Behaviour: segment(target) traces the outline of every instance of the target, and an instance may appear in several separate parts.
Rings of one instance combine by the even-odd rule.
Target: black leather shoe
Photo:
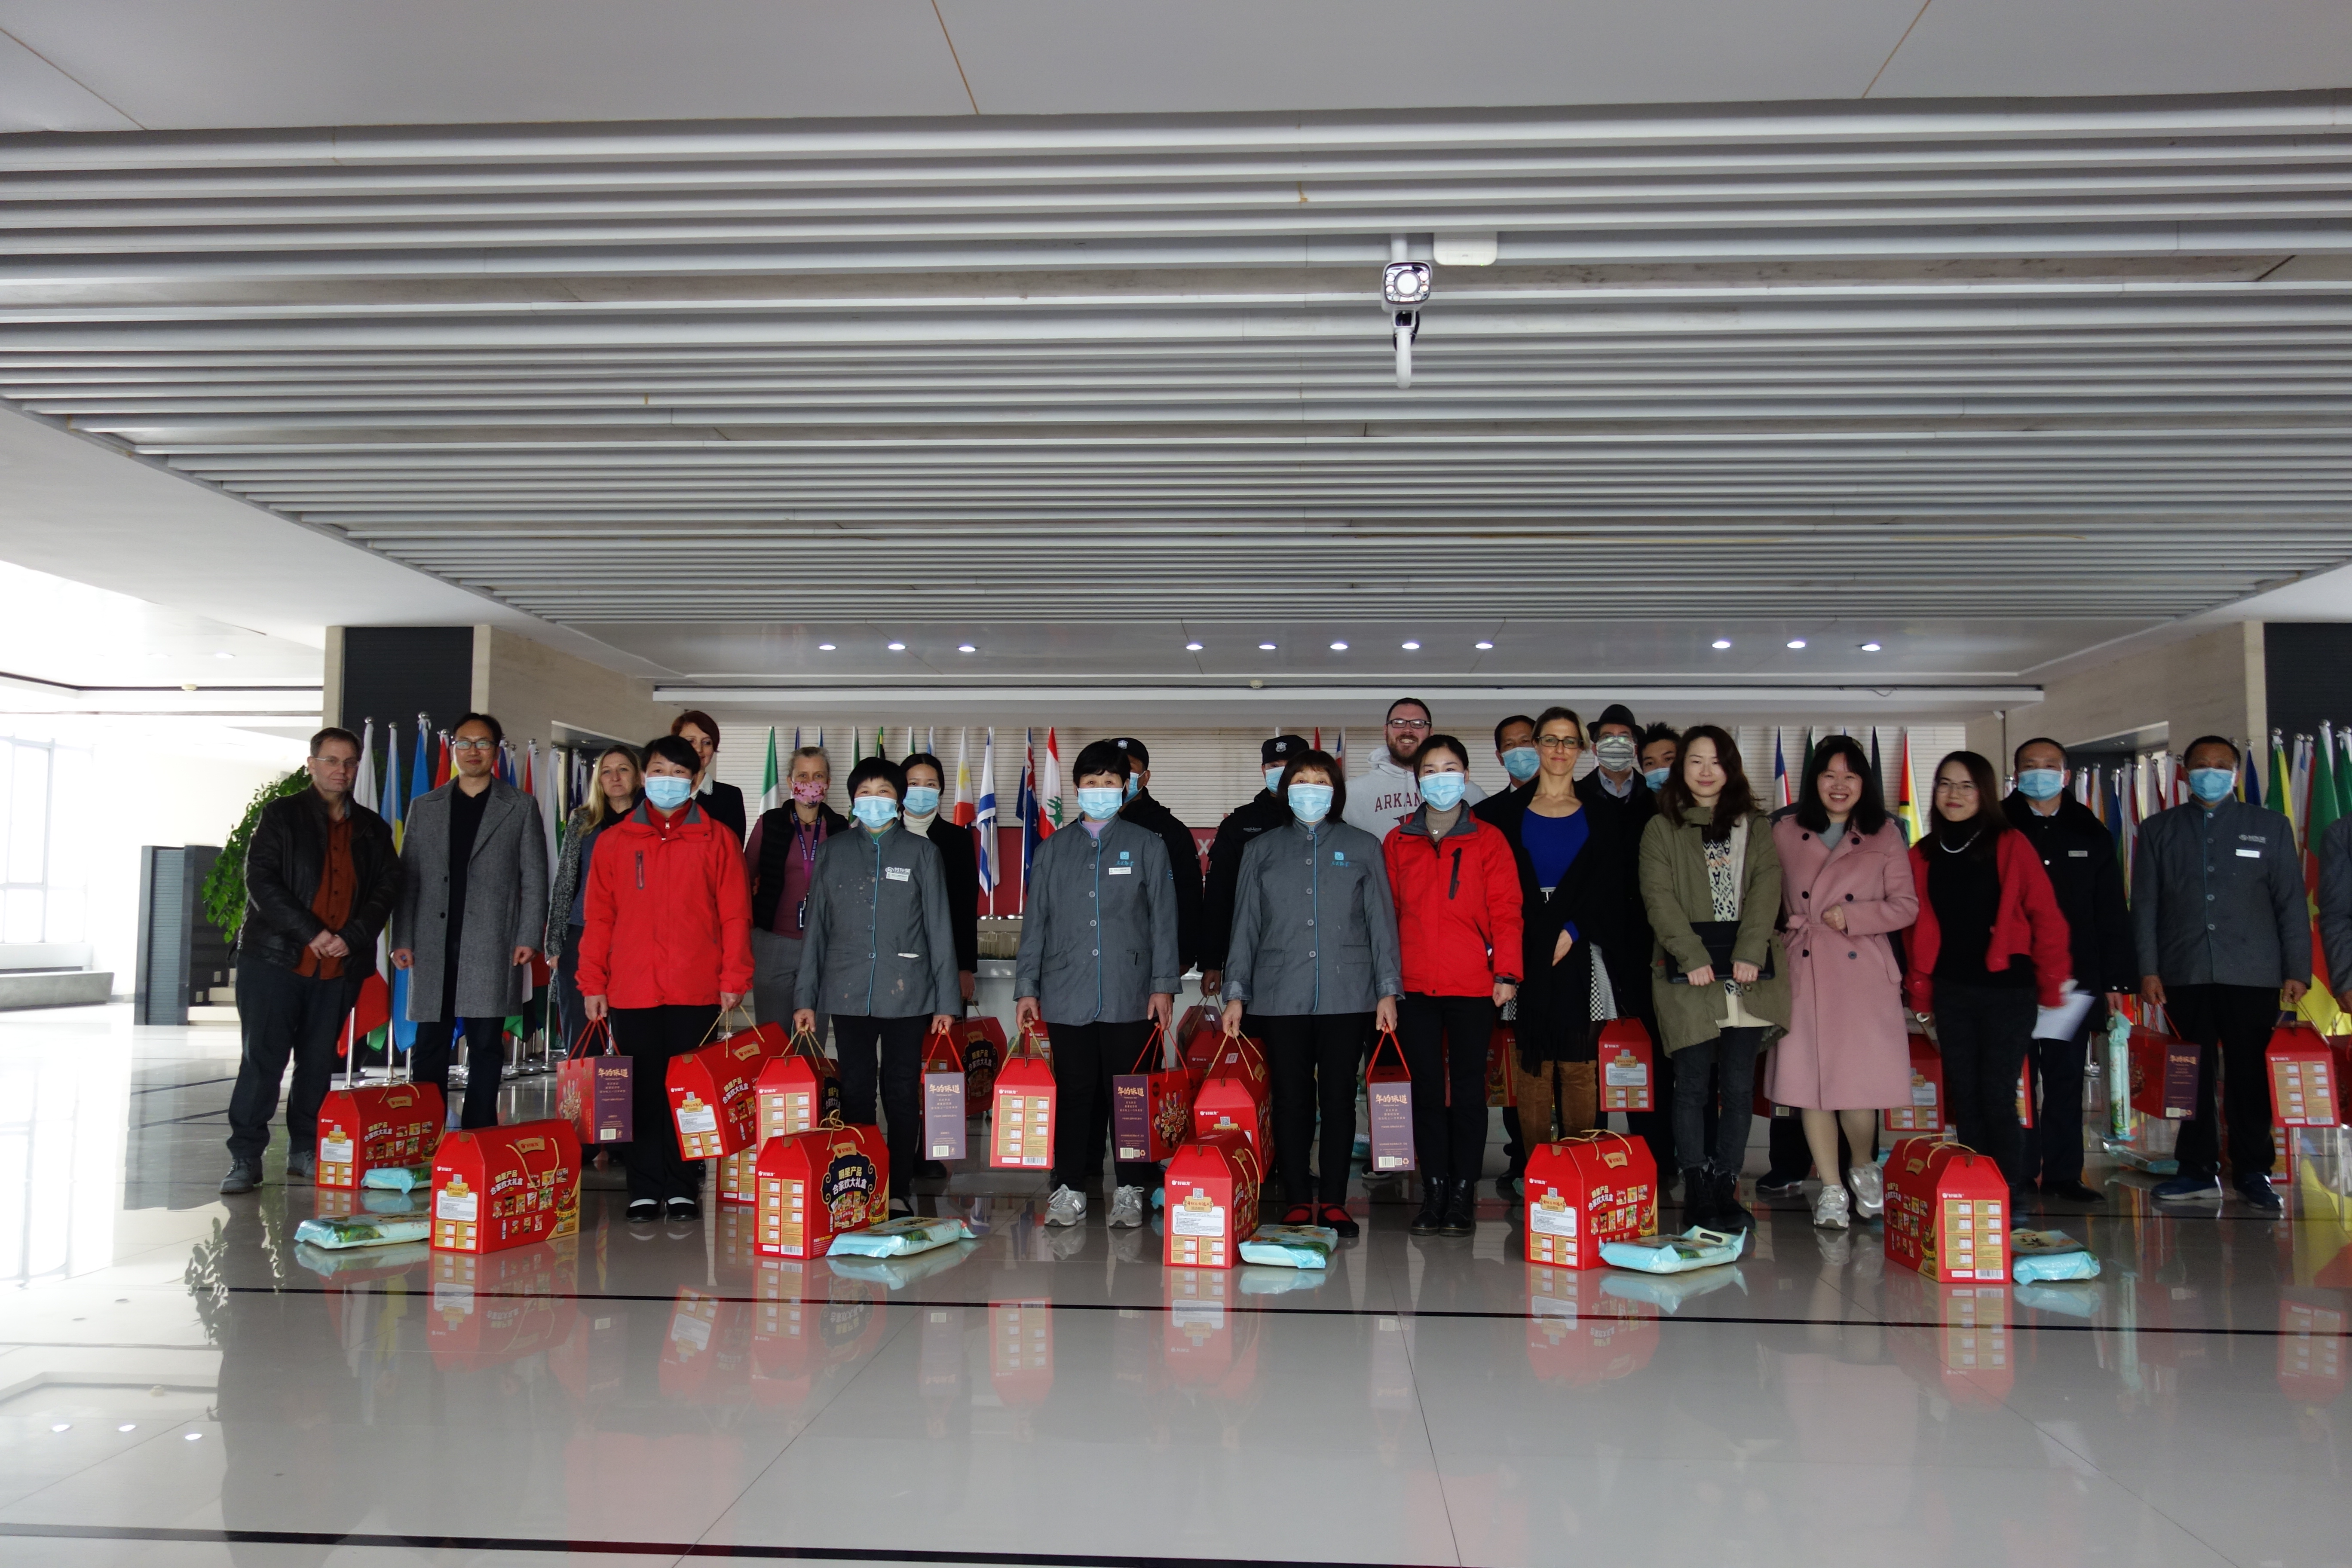
[[[1466,1237],[1475,1234],[1475,1181],[1472,1178],[1451,1181],[1440,1235],[1450,1237]]]
[[[667,1203],[667,1217],[673,1221],[692,1221],[698,1218],[700,1211],[698,1200],[690,1197],[672,1196]]]
[[[1325,1205],[1320,1207],[1315,1223],[1329,1227],[1342,1239],[1353,1239],[1360,1235],[1360,1226],[1343,1206],[1336,1205]]]
[[[639,1198],[629,1201],[626,1216],[630,1224],[654,1224],[660,1216],[661,1204],[653,1198]]]
[[[1713,1173],[1712,1194],[1714,1212],[1707,1227],[1724,1233],[1751,1230],[1754,1225],[1753,1215],[1739,1202],[1738,1191],[1738,1175],[1736,1170],[1716,1169]]]
[[[240,1160],[234,1163],[230,1171],[223,1179],[218,1190],[224,1195],[237,1195],[253,1192],[261,1184],[263,1173],[259,1164]]]
[[[1421,1207],[1408,1226],[1409,1234],[1424,1237],[1437,1235],[1442,1227],[1451,1183],[1444,1179],[1424,1178],[1423,1182],[1423,1196]]]
[[[1682,1196],[1678,1232],[1696,1226],[1717,1228],[1715,1222],[1716,1204],[1713,1169],[1707,1163],[1685,1164],[1682,1170]]]
[[[313,1181],[315,1177],[315,1154],[311,1150],[303,1149],[290,1152],[287,1159],[286,1176],[289,1181]]]

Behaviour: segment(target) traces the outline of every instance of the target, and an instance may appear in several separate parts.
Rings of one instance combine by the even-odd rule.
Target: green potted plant
[[[254,829],[262,810],[274,800],[299,793],[310,783],[306,770],[299,768],[257,790],[223,847],[200,892],[205,916],[234,948],[246,909],[245,861]]]

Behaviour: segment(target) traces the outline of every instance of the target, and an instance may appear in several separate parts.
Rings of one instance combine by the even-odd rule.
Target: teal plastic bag
[[[2100,1276],[2100,1263],[2078,1240],[2061,1232],[2017,1228],[2011,1232],[2010,1244],[2012,1258],[2011,1276],[2014,1283],[2021,1284],[2091,1279]]]
[[[1262,1225],[1239,1246],[1240,1258],[1246,1263],[1318,1270],[1328,1268],[1339,1239],[1336,1229],[1318,1226]]]
[[[369,1169],[362,1177],[362,1188],[386,1190],[405,1194],[421,1187],[430,1187],[433,1165],[428,1162],[406,1166],[381,1166]]]
[[[1601,1259],[1613,1266],[1646,1273],[1671,1275],[1734,1262],[1743,1252],[1747,1232],[1722,1233],[1694,1226],[1678,1236],[1654,1236],[1601,1244]]]
[[[907,1215],[890,1219],[863,1229],[836,1234],[828,1249],[828,1256],[894,1258],[923,1253],[971,1238],[971,1233],[961,1217]]]
[[[430,1221],[422,1216],[413,1218],[383,1215],[352,1215],[330,1218],[309,1218],[299,1223],[295,1233],[295,1241],[330,1250],[382,1246],[429,1240]]]

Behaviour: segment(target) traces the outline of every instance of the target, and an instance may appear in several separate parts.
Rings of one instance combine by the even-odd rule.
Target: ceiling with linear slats
[[[2297,94],[2172,100],[542,127],[0,136],[0,395],[10,405],[686,676],[887,673],[889,639],[933,671],[1006,675],[1388,671],[1522,677],[1595,659],[1655,674],[2007,676],[2352,560],[2352,96]],[[1449,236],[1493,235],[1492,266],[1438,265],[1408,388],[1400,389],[1377,284],[1395,243],[1421,259]]]

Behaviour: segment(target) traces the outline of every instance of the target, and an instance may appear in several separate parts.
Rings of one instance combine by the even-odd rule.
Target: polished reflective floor
[[[1817,1233],[1797,1199],[1766,1214],[1742,1262],[1680,1283],[1529,1267],[1505,1207],[1489,1199],[1473,1239],[1410,1238],[1403,1204],[1357,1199],[1366,1233],[1325,1276],[1252,1266],[1230,1272],[1164,1269],[1151,1230],[1042,1226],[1043,1194],[1013,1176],[959,1175],[931,1206],[969,1215],[980,1239],[897,1264],[783,1263],[753,1256],[747,1214],[711,1206],[697,1224],[629,1227],[616,1179],[592,1173],[578,1238],[470,1260],[409,1247],[336,1257],[294,1242],[295,1226],[336,1197],[281,1182],[282,1138],[259,1194],[219,1198],[235,1027],[134,1028],[119,1006],[0,1017],[0,1560],[47,1563],[640,1563],[729,1555],[891,1562],[1850,1564],[2339,1564],[2352,1562],[2345,1322],[2352,1265],[2341,1209],[2315,1184],[2276,1222],[2238,1205],[2158,1215],[2137,1178],[2094,1166],[2109,1206],[2042,1216],[2087,1240],[2105,1265],[2098,1281],[2013,1289],[1935,1286],[1885,1262],[1876,1229]],[[544,1104],[544,1079],[509,1091],[516,1115]]]

